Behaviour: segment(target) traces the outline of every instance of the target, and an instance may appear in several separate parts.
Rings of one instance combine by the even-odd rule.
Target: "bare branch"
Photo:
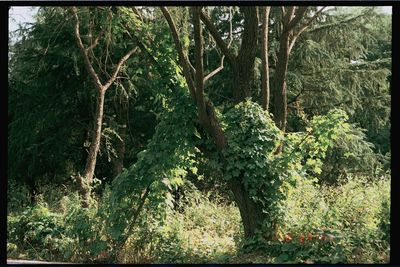
[[[94,42],[92,42],[90,46],[86,48],[87,51],[90,50],[94,49],[98,44],[101,36],[104,34],[105,30],[104,28],[95,39]]]
[[[131,8],[136,16],[140,18],[139,19],[143,22],[143,17],[142,16],[136,7],[132,6],[134,7],[131,7]]]
[[[186,81],[189,88],[190,93],[193,99],[196,100],[196,92],[193,80],[191,77],[190,67],[189,65],[189,61],[187,57],[184,53],[183,48],[180,42],[178,33],[174,22],[167,8],[165,7],[160,7],[163,14],[166,19],[172,34],[176,48],[177,49],[180,62],[183,69],[183,73]]]
[[[196,70],[192,64],[191,63],[189,59],[188,62],[190,68],[190,72],[192,76],[191,76],[192,78],[193,80],[196,74]]]
[[[225,56],[224,54],[221,58],[221,61],[220,66],[215,69],[208,74],[204,77],[204,83],[211,78],[217,74],[224,69],[224,62]],[[229,33],[228,37],[230,40],[227,46],[229,48],[231,45],[233,40],[233,36],[232,31],[233,33],[232,16],[232,7],[229,7],[229,23],[230,21]]]
[[[85,48],[83,44],[80,36],[79,27],[79,18],[77,13],[77,9],[74,5],[71,10],[75,18],[75,37],[80,50],[84,58],[86,68],[87,68],[89,73],[92,77],[96,87],[99,91],[106,91],[115,80],[121,67],[131,55],[135,52],[137,48],[136,47],[132,49],[121,58],[115,69],[113,74],[109,80],[107,81],[105,85],[102,84],[88,57],[88,48]]]
[[[298,32],[297,31],[297,35],[299,35],[307,29],[311,24],[318,16],[327,6],[325,6],[323,7],[314,14],[313,17],[312,17],[303,25],[302,26]]]
[[[229,48],[222,39],[220,35],[209,17],[205,14],[202,12],[200,12],[200,17],[201,19],[204,23],[213,37],[219,47],[224,54],[230,62],[232,64],[234,64],[235,59],[235,55],[229,49]]]
[[[111,77],[104,86],[104,90],[107,90],[110,86],[115,80],[122,66],[129,58],[137,49],[137,46],[126,53],[120,60],[116,67],[112,76]]]
[[[71,10],[75,19],[75,29],[74,27],[75,34],[75,38],[82,55],[84,59],[85,65],[88,71],[90,76],[92,76],[93,81],[95,85],[98,90],[102,90],[103,86],[91,63],[88,56],[87,51],[85,48],[81,39],[79,27],[80,27],[79,18],[77,13],[77,9],[74,5],[71,9]]]
[[[229,33],[228,37],[230,40],[227,46],[228,48],[230,47],[233,40],[233,34],[232,36],[233,29],[233,25],[232,21],[233,17],[232,11],[232,7],[229,7],[229,23],[230,21],[229,29]]]
[[[212,77],[219,73],[220,71],[224,69],[224,65],[223,64],[225,56],[224,54],[221,59],[221,65],[212,71],[204,77],[204,82],[205,82],[211,78]]]

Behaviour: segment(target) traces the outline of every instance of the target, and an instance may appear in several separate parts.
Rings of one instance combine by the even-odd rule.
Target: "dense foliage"
[[[33,259],[84,263],[388,263],[390,250],[390,139],[391,17],[375,7],[336,7],[323,10],[315,7],[291,8],[271,7],[268,19],[268,69],[262,62],[262,43],[253,41],[262,33],[253,14],[261,14],[261,7],[194,7],[79,7],[76,14],[71,7],[40,7],[32,25],[22,25],[9,51],[8,124],[8,182],[7,253],[9,258]],[[97,119],[101,121],[100,144],[92,183],[87,184],[91,192],[89,206],[83,206],[82,185],[75,179],[87,167]],[[115,80],[105,94],[103,117],[97,117],[98,97],[89,65],[102,82],[110,79],[120,60],[130,48],[135,50],[117,72]],[[271,106],[265,110],[263,101],[265,70],[270,74]],[[292,36],[299,33],[285,57],[283,28],[289,25]],[[244,65],[251,66],[250,78],[235,75]],[[77,43],[77,33],[86,47],[87,61]],[[291,10],[301,24],[288,20]],[[278,112],[280,103],[287,112],[287,118]],[[286,119],[286,128],[279,123],[279,118]],[[242,99],[235,91],[243,89]],[[286,59],[287,71],[281,68]]]

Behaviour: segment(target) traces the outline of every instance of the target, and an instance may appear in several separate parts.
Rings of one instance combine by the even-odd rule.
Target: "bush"
[[[346,177],[350,175],[369,175],[367,176],[373,178],[384,172],[385,167],[384,166],[385,159],[380,155],[375,153],[373,149],[374,145],[367,141],[364,129],[360,128],[353,124],[350,124],[349,130],[345,133],[340,133],[338,137],[334,142],[334,145],[328,149],[322,170],[322,172],[319,177],[322,182],[329,184],[336,184],[340,178]]]
[[[289,237],[291,245],[283,245],[280,249],[286,248],[286,252],[278,256],[278,261],[286,261],[303,262],[307,260],[318,263],[336,263],[340,262],[353,263],[363,263],[388,262],[389,252],[389,226],[390,180],[386,178],[376,182],[366,182],[366,178],[349,178],[348,182],[338,187],[324,186],[315,186],[310,182],[304,181],[298,182],[297,187],[290,190],[286,204],[284,225],[280,227],[280,236],[275,237],[283,243]],[[327,240],[330,242],[299,242],[294,242],[308,237],[311,236],[311,240]]]
[[[26,185],[17,182],[13,179],[9,179],[8,181],[7,200],[7,204],[8,214],[15,212],[21,212],[25,209],[30,205],[30,194],[29,190]]]
[[[67,259],[68,255],[64,254],[67,248],[75,246],[74,241],[66,235],[66,231],[64,221],[62,215],[51,212],[44,204],[39,204],[26,210],[19,215],[15,216],[8,216],[8,252],[16,256],[20,252],[19,256],[34,259],[41,259],[52,260]]]

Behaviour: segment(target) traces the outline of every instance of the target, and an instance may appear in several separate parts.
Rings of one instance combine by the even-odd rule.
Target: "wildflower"
[[[286,242],[290,242],[292,240],[292,236],[291,238],[287,233],[285,236],[285,240]]]
[[[304,243],[305,239],[305,237],[302,233],[299,237],[299,239],[300,243]]]
[[[308,233],[308,237],[307,238],[308,240],[312,240],[313,236],[311,233]]]

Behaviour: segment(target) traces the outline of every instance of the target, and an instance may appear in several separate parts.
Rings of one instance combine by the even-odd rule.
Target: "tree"
[[[309,9],[309,7],[301,6],[303,7],[296,7],[292,6],[290,7],[281,7],[282,15],[282,27],[279,39],[279,51],[277,55],[277,60],[276,64],[273,95],[274,103],[274,111],[273,109],[274,118],[279,128],[284,132],[286,128],[287,118],[287,112],[286,79],[289,60],[289,56],[298,38],[311,24],[323,10],[325,8],[320,8],[311,18],[307,18],[306,13]],[[304,21],[303,24],[299,22]]]
[[[203,37],[199,17],[203,22],[228,61],[232,69],[231,77],[233,81],[233,104],[239,103],[251,96],[250,90],[254,75],[256,52],[255,48],[258,44],[258,7],[242,7],[244,17],[242,38],[240,47],[236,56],[228,47],[220,35],[209,17],[198,7],[192,9],[194,31],[195,59],[195,77],[194,82],[190,72],[189,61],[183,50],[172,18],[165,6],[162,10],[170,27],[183,70],[185,78],[192,96],[197,104],[198,118],[201,124],[212,136],[220,152],[227,148],[229,143],[215,115],[214,106],[210,99],[204,101],[203,46]],[[308,7],[288,7],[286,13],[283,7],[283,28],[280,40],[277,65],[275,73],[274,106],[274,117],[279,129],[285,131],[287,113],[286,102],[286,75],[290,52],[298,36],[305,31],[322,10],[318,11],[295,32],[293,30],[305,16]],[[250,237],[255,235],[265,217],[262,210],[262,205],[252,200],[252,198],[244,184],[244,169],[238,179],[230,179],[228,182],[230,190],[233,192],[235,200],[239,207],[244,226],[245,236]],[[267,15],[264,10],[264,35],[265,37],[266,19]],[[268,71],[264,55],[264,75]],[[263,81],[264,91],[267,86]],[[266,47],[264,38],[264,54]],[[224,156],[220,155],[222,162]]]
[[[123,56],[121,58],[115,67],[115,69],[110,78],[104,83],[102,83],[98,75],[92,65],[92,63],[89,58],[89,52],[94,48],[95,48],[99,41],[100,34],[89,47],[85,47],[82,41],[79,26],[80,28],[80,23],[76,7],[72,7],[71,10],[75,19],[75,36],[77,44],[84,59],[86,69],[91,77],[97,93],[94,128],[92,134],[90,147],[84,171],[82,177],[79,173],[76,177],[81,187],[81,193],[83,197],[83,207],[88,207],[90,203],[90,190],[93,179],[97,156],[99,150],[102,127],[104,108],[104,100],[106,92],[115,81],[122,66],[136,50],[137,46],[130,50]]]

